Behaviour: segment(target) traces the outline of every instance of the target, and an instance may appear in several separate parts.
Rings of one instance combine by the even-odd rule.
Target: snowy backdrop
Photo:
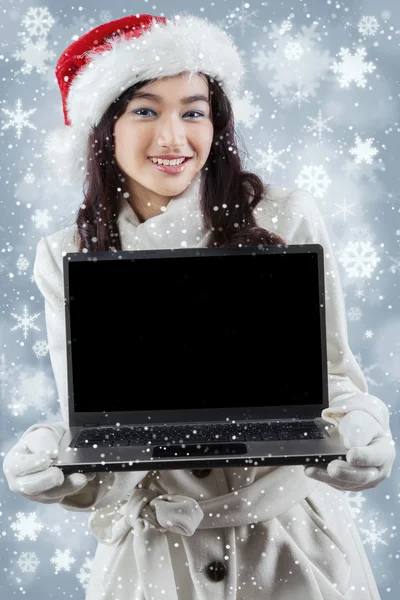
[[[47,172],[42,153],[47,132],[63,123],[61,100],[53,69],[60,54],[75,39],[100,23],[138,12],[169,17],[187,11],[213,20],[231,34],[249,68],[249,83],[242,97],[237,97],[234,106],[239,131],[249,153],[246,167],[259,173],[267,182],[288,187],[303,187],[314,194],[327,225],[338,261],[345,297],[350,345],[367,379],[370,393],[382,399],[390,408],[394,439],[399,435],[400,327],[400,264],[399,115],[400,3],[396,0],[301,1],[296,0],[240,2],[231,0],[197,2],[186,0],[151,3],[144,0],[87,1],[84,6],[54,0],[38,5],[22,0],[0,0],[0,221],[1,251],[0,274],[1,306],[0,318],[1,458],[15,444],[24,430],[34,422],[61,420],[47,346],[43,299],[31,275],[36,245],[40,238],[72,224],[81,199],[80,190],[63,186]],[[45,586],[49,597],[83,599],[96,543],[87,528],[87,514],[68,512],[56,506],[30,502],[11,492],[0,470],[0,597],[4,600],[21,597],[39,598]],[[400,488],[399,462],[396,458],[391,478],[372,490],[347,495],[383,599],[398,600],[400,591]]]

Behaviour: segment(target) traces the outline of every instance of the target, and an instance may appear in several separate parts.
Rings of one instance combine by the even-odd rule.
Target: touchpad
[[[171,457],[192,457],[216,455],[224,455],[247,454],[247,445],[243,443],[228,443],[224,444],[185,444],[183,448],[182,445],[176,445],[156,446],[154,447],[152,456],[156,458]]]

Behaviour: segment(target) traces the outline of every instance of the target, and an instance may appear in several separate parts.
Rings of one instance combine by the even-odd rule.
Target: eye
[[[142,109],[137,109],[133,111],[132,110],[133,114],[137,114],[141,112],[150,112],[155,114],[155,111],[145,108],[140,108]],[[204,116],[204,114],[198,111],[190,111],[184,114],[186,114],[186,115],[190,114],[195,115],[195,114],[200,115],[200,117]],[[145,116],[147,115],[142,115]],[[138,116],[140,116],[139,114]]]

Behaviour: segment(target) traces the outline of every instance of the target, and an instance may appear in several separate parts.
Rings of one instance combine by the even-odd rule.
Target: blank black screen
[[[69,263],[69,302],[71,335],[70,344],[75,411],[113,411],[159,409],[181,409],[318,404],[322,402],[321,341],[317,254],[260,254],[115,260],[79,261]]]

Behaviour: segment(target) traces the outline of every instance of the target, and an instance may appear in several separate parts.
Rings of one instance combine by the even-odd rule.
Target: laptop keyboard
[[[104,447],[133,446],[138,445],[182,444],[191,442],[246,441],[269,441],[292,440],[319,439],[326,437],[314,421],[276,421],[271,423],[222,424],[152,426],[148,427],[140,426],[103,427],[84,429],[80,434],[74,446],[78,448],[91,446]]]

